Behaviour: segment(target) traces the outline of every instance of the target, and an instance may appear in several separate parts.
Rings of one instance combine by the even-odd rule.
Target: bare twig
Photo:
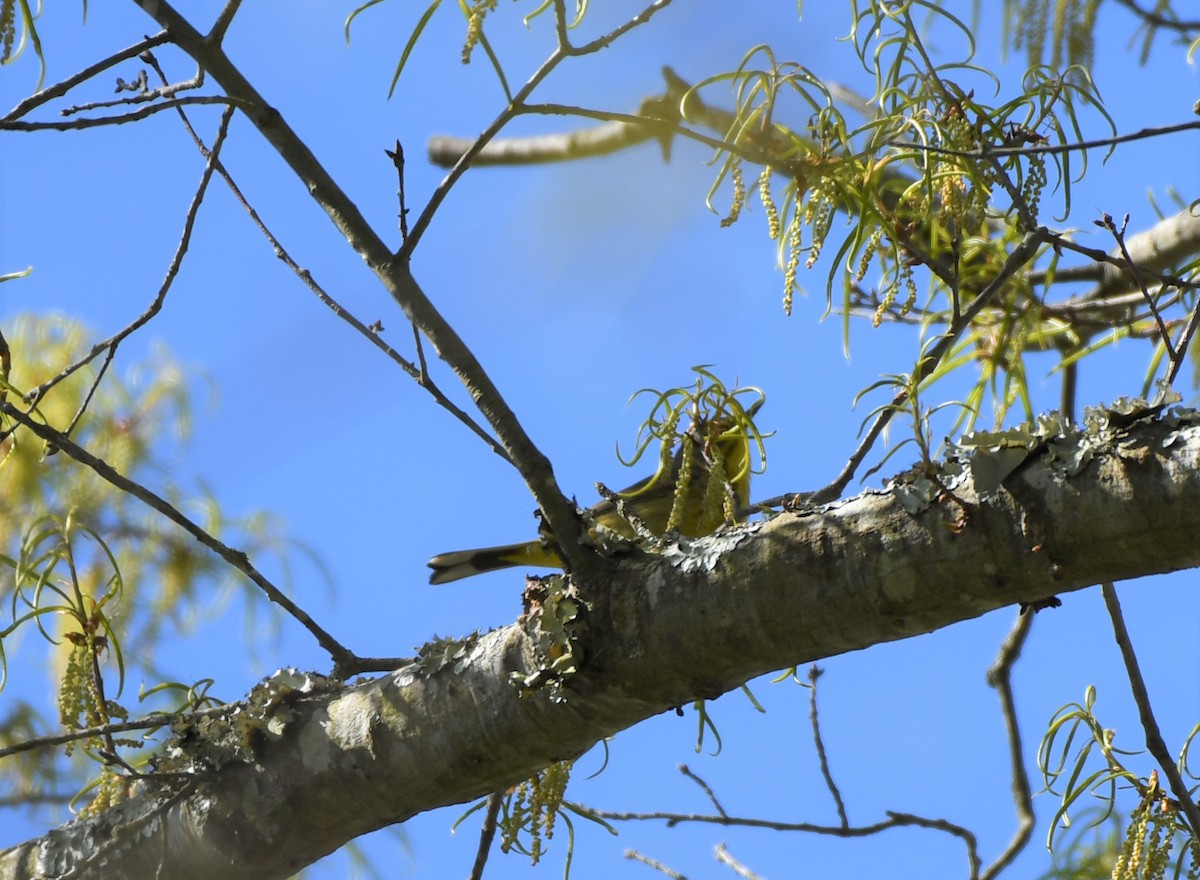
[[[183,259],[189,247],[197,215],[204,198],[232,117],[233,109],[227,108],[221,119],[212,150],[207,160],[200,180],[187,211],[180,240],[169,264],[163,281],[149,307],[136,319],[112,337],[93,346],[89,353],[25,395],[25,401],[35,404],[53,387],[90,362],[101,353],[114,348],[157,315],[182,265]]]
[[[187,81],[172,83],[165,81],[161,87],[154,89],[149,89],[143,76],[134,84],[126,84],[118,78],[118,85],[121,90],[127,91],[136,89],[136,93],[127,97],[105,101],[91,102],[64,108],[59,114],[65,117],[96,110],[104,110],[114,107],[149,103],[172,97],[178,93],[201,88],[204,83],[203,69],[199,68],[194,78]],[[148,50],[138,57],[144,59],[152,58],[152,51]],[[114,120],[118,117],[102,117]]]
[[[642,11],[609,33],[581,47],[570,46],[564,21],[565,12],[557,8],[559,42],[556,48],[511,99],[509,104],[457,158],[448,174],[438,186],[413,225],[408,238],[403,243],[397,255],[403,261],[407,262],[438,209],[458,180],[473,163],[475,158],[512,119],[525,111],[526,100],[560,63],[569,57],[590,54],[604,48],[629,30],[647,22],[657,12],[669,5],[672,0],[655,0]]]
[[[145,39],[83,69],[61,81],[45,88],[21,101],[11,110],[0,119],[0,124],[16,121],[38,107],[64,95],[77,85],[84,82],[111,67],[137,56],[147,50],[168,42],[167,33],[164,31]]]
[[[809,669],[808,678],[810,693],[810,718],[813,734],[814,743],[816,748],[822,775],[835,803],[836,810],[842,827],[849,827],[849,822],[843,799],[838,788],[833,779],[829,764],[820,729],[817,706],[817,682],[823,671],[815,663]]]
[[[217,155],[218,145],[211,150],[204,143],[181,107],[179,115],[184,126],[205,159],[215,163],[215,169],[254,224],[271,245],[277,258],[282,262],[338,317],[347,323],[416,381],[443,407],[480,438],[496,453],[508,461],[507,453],[487,431],[445,395],[428,374],[418,336],[415,343],[422,364],[419,369],[382,339],[382,327],[377,324],[367,325],[337,301],[314,279],[309,271],[299,266],[268,227]],[[168,78],[151,54],[147,60],[165,83]]]
[[[732,856],[729,852],[725,844],[721,843],[715,849],[715,857],[717,861],[730,867],[736,875],[744,880],[760,880],[759,876],[738,860]]]
[[[405,163],[403,148],[401,142],[397,139],[393,150],[384,151],[392,160],[397,172],[398,185],[397,190],[398,212],[398,225],[402,243],[408,240],[408,224],[407,220],[408,210],[406,205],[405,184],[405,177],[404,173]]]
[[[717,811],[718,815],[724,817],[728,815],[719,801],[711,787],[700,777],[696,774],[685,764],[680,764],[678,767],[679,771],[698,785],[705,793]]]
[[[192,96],[167,100],[160,103],[148,105],[132,112],[120,115],[84,118],[59,122],[28,122],[17,120],[0,119],[0,130],[21,131],[68,131],[83,130],[103,126],[124,124],[138,121],[163,111],[191,105],[225,105],[237,102],[233,99],[223,96]]]
[[[964,827],[942,819],[933,819],[906,813],[887,811],[887,819],[870,825],[842,827],[799,822],[786,822],[746,817],[661,812],[620,812],[595,809],[574,803],[573,807],[588,815],[609,821],[663,821],[670,827],[686,823],[695,823],[819,834],[841,838],[861,838],[902,827],[919,827],[951,834],[964,842],[970,867],[969,880],[977,880],[980,863],[977,852],[977,841],[975,835]]]
[[[658,871],[672,880],[688,880],[687,876],[670,868],[662,863],[634,850],[626,850],[623,856],[627,859],[638,861]]]
[[[168,501],[141,484],[126,477],[60,432],[34,419],[27,413],[6,402],[0,402],[0,411],[31,431],[40,438],[52,444],[120,490],[138,499],[180,527],[232,567],[241,572],[261,589],[269,600],[279,605],[306,628],[333,659],[335,676],[344,677],[361,672],[395,668],[408,661],[404,658],[358,658],[318,625],[312,617],[256,569],[245,552],[230,547],[191,520]]]
[[[1139,274],[1135,274],[1135,279],[1142,294],[1153,315],[1159,330],[1161,341],[1167,351],[1169,360],[1174,363],[1176,359],[1176,354],[1171,342],[1170,335],[1157,306],[1154,298],[1147,289]],[[1134,262],[1125,243],[1125,231],[1128,225],[1129,215],[1125,214],[1119,230],[1110,214],[1104,212],[1100,221],[1093,221],[1099,226],[1105,229],[1114,237],[1122,256],[1129,266],[1133,266]]]
[[[1179,370],[1182,366],[1194,335],[1200,322],[1200,302],[1196,303],[1177,341],[1176,349],[1179,353],[1178,357],[1172,361],[1165,377],[1165,386],[1173,385]]]
[[[987,673],[987,683],[998,692],[1008,741],[1013,797],[1018,819],[1018,828],[1008,846],[980,875],[980,880],[990,880],[1000,874],[1029,843],[1035,823],[1030,785],[1024,762],[1025,758],[1011,683],[1011,672],[1020,655],[1035,618],[1034,614],[1020,614],[1000,648],[996,658]]]
[[[217,45],[223,41],[224,36],[242,4],[242,0],[227,0],[226,4],[219,14],[208,34],[208,39]]]
[[[67,436],[71,435],[90,403],[104,376],[115,357],[118,345],[114,343],[109,349],[101,366],[92,381],[91,385],[79,406],[71,421],[64,431]],[[53,453],[56,449],[52,448],[48,452]]]
[[[1163,738],[1154,715],[1146,686],[1123,616],[1115,588],[1112,582],[1107,581],[1101,584],[1102,595],[1112,623],[1115,638],[1123,659],[1145,736],[1147,747],[1169,782],[1172,791],[1178,801],[1193,835],[1200,834],[1200,807],[1193,799]]]
[[[1154,9],[1146,9],[1133,0],[1116,0],[1119,5],[1123,6],[1141,18],[1147,23],[1155,27],[1171,29],[1185,35],[1200,29],[1200,19],[1182,20],[1162,14]]]
[[[499,812],[503,801],[503,796],[501,792],[494,792],[488,796],[486,809],[476,856],[470,876],[470,880],[481,880],[489,855],[496,831]]]

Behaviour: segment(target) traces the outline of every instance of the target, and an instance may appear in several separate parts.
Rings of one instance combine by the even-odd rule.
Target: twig
[[[809,670],[808,677],[810,692],[810,718],[813,734],[814,743],[816,748],[822,775],[835,803],[836,810],[842,827],[849,827],[848,817],[842,797],[838,788],[833,779],[820,730],[817,706],[817,681],[824,672],[814,663]]]
[[[1179,370],[1182,366],[1193,337],[1200,322],[1200,302],[1197,302],[1188,318],[1187,322],[1181,332],[1175,349],[1179,352],[1179,357],[1171,361],[1170,366],[1165,378],[1165,386],[1171,386],[1174,382]]]
[[[1170,338],[1170,334],[1157,307],[1154,299],[1148,291],[1139,274],[1135,274],[1135,279],[1142,294],[1153,315],[1159,330],[1161,341],[1167,351],[1170,362],[1174,365],[1176,354]],[[1129,214],[1125,214],[1121,227],[1118,229],[1111,215],[1103,212],[1101,220],[1092,221],[1098,226],[1107,230],[1115,239],[1123,257],[1129,265],[1133,267],[1134,263],[1125,242],[1125,232],[1129,219]]]
[[[1035,256],[1038,246],[1050,237],[1046,228],[1039,227],[1025,236],[1009,255],[1004,265],[962,313],[958,323],[949,327],[930,352],[920,360],[909,382],[914,388],[933,372],[952,347],[958,336],[991,301],[1007,282],[1010,277]],[[898,392],[890,403],[882,408],[863,439],[839,475],[829,484],[805,497],[809,503],[818,504],[837,499],[846,487],[884,429],[909,395],[911,389],[907,386]]]
[[[397,190],[398,212],[398,224],[402,243],[408,240],[408,226],[407,221],[408,209],[406,205],[404,166],[405,161],[402,143],[397,139],[393,150],[385,150],[385,152],[392,160],[397,172],[398,185]]]
[[[728,815],[719,801],[711,787],[700,777],[690,770],[686,764],[681,764],[677,766],[679,771],[698,785],[705,793],[717,811],[718,815],[725,817]]]
[[[987,683],[998,692],[1009,748],[1013,797],[1018,819],[1018,827],[1007,847],[980,875],[980,880],[990,880],[1000,874],[1029,843],[1035,823],[1030,785],[1024,762],[1024,753],[1011,682],[1011,672],[1020,655],[1035,618],[1034,614],[1019,614],[987,674]]]
[[[638,861],[660,872],[672,880],[688,880],[687,876],[670,868],[667,866],[635,850],[626,850],[623,856],[627,859]]]
[[[721,843],[715,849],[714,855],[717,861],[730,867],[736,875],[744,880],[760,880],[760,877],[739,861],[730,854],[725,844]]]
[[[1158,763],[1161,771],[1169,781],[1171,789],[1179,803],[1193,835],[1200,834],[1200,807],[1193,799],[1161,734],[1150,703],[1148,693],[1124,619],[1114,585],[1110,580],[1101,584],[1102,595],[1112,623],[1116,641],[1121,653],[1150,753]]]
[[[242,0],[227,0],[225,7],[221,10],[208,35],[208,39],[212,42],[219,45],[223,40],[226,33],[241,5]]]
[[[182,712],[158,715],[151,717],[132,721],[114,722],[71,731],[61,734],[49,735],[15,742],[11,745],[0,748],[0,759],[31,750],[54,747],[87,738],[103,736],[135,730],[150,730],[171,724],[177,721],[227,713],[236,709],[236,705],[230,704],[201,709],[190,709]]]
[[[0,411],[16,421],[42,439],[52,444],[120,490],[136,498],[182,528],[198,541],[247,577],[261,589],[269,600],[279,605],[306,628],[333,659],[335,674],[341,677],[367,670],[363,664],[383,662],[359,658],[343,646],[314,621],[312,617],[256,569],[245,552],[233,549],[199,526],[166,500],[141,484],[129,479],[58,431],[33,419],[29,414],[6,402],[0,402]],[[396,657],[381,668],[390,669],[400,665],[406,660]]]
[[[508,461],[507,453],[490,434],[463,410],[451,401],[428,375],[418,336],[417,349],[421,362],[420,370],[381,338],[382,326],[367,325],[337,301],[314,279],[309,271],[299,266],[265,223],[221,161],[214,154],[217,150],[217,144],[210,150],[196,132],[185,112],[181,108],[178,115],[203,157],[214,162],[216,170],[256,227],[271,245],[277,258],[287,266],[335,315],[347,323],[401,368],[432,396],[434,400],[485,442],[496,453]],[[164,82],[168,78],[151,55],[147,60]]]
[[[73,105],[60,111],[60,115],[65,117],[95,110],[104,110],[114,107],[148,103],[171,97],[181,92],[201,88],[204,83],[203,68],[198,68],[196,76],[191,80],[175,83],[164,82],[161,87],[153,90],[146,87],[144,74],[132,84],[126,84],[118,77],[118,89],[127,91],[137,89],[137,93],[127,97],[105,101],[91,102],[79,105]],[[143,59],[153,57],[149,49],[138,58]],[[114,119],[117,117],[103,117],[107,119]]]
[[[169,264],[163,281],[149,307],[136,319],[112,337],[93,346],[87,355],[62,370],[58,374],[25,394],[25,400],[35,405],[53,387],[90,362],[101,353],[114,348],[130,335],[154,318],[161,309],[166,296],[177,276],[190,243],[196,218],[218,159],[219,153],[225,139],[233,110],[227,108],[221,119],[212,151],[207,160],[200,180],[187,211],[180,240]]]
[[[398,258],[407,262],[438,209],[458,180],[473,163],[476,156],[511,120],[524,111],[526,99],[565,58],[592,53],[604,48],[626,32],[646,22],[657,12],[669,5],[672,0],[656,0],[640,13],[609,33],[581,47],[572,47],[567,39],[562,10],[557,10],[559,39],[557,47],[510,100],[509,104],[485,129],[457,159],[447,175],[437,187],[411,229],[410,233],[397,254]]]
[[[92,381],[91,385],[70,422],[64,431],[67,436],[71,435],[90,403],[104,376],[115,357],[118,343],[114,343],[109,349],[101,366]],[[48,454],[52,454],[57,450],[52,447],[48,450]]]
[[[470,876],[470,880],[481,880],[489,855],[496,831],[499,811],[503,801],[503,796],[501,792],[494,792],[488,796],[485,814],[476,856]]]
[[[0,124],[14,121],[42,105],[63,96],[77,85],[97,75],[110,67],[137,56],[145,51],[168,42],[167,31],[162,31],[87,67],[71,76],[24,99],[4,116],[0,118]]]
[[[1133,0],[1115,0],[1119,5],[1123,6],[1152,26],[1172,29],[1184,34],[1190,31],[1200,30],[1200,19],[1182,20],[1168,17],[1153,10],[1144,9]]]
[[[1200,121],[1194,121],[1141,129],[1128,134],[1064,144],[1042,144],[1014,147],[988,147],[984,149],[966,150],[943,147],[934,144],[903,141],[886,141],[885,145],[903,149],[911,149],[925,153],[978,160],[987,157],[1004,157],[1010,155],[1029,156],[1039,154],[1058,154],[1112,146],[1143,139],[1168,135],[1186,131],[1200,129]]]
[[[0,131],[73,131],[111,125],[118,125],[139,121],[160,112],[187,105],[224,105],[237,103],[235,99],[223,96],[193,96],[171,99],[160,103],[148,105],[132,112],[115,116],[93,117],[60,122],[28,122],[17,120],[0,119]]]
[[[685,823],[698,823],[734,827],[760,828],[769,830],[811,833],[840,838],[858,838],[870,836],[893,829],[907,827],[920,827],[951,834],[964,842],[971,870],[969,880],[977,880],[979,864],[976,836],[964,827],[942,819],[933,819],[906,813],[887,811],[887,819],[865,826],[833,826],[799,822],[783,822],[757,818],[663,812],[621,812],[601,810],[574,804],[576,808],[587,814],[610,821],[664,821],[670,827]]]

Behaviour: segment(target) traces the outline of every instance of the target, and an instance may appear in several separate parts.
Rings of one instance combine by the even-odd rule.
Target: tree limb
[[[146,781],[142,793],[117,810],[78,822],[0,854],[0,878],[32,874],[113,880],[136,876],[282,878],[361,834],[440,806],[468,801],[515,783],[555,761],[578,755],[606,736],[696,698],[712,699],[765,672],[932,631],[997,609],[1116,580],[1200,566],[1200,413],[1137,420],[1114,435],[1074,477],[1061,472],[1062,450],[1037,452],[985,500],[965,477],[952,490],[973,512],[957,530],[946,525],[962,513],[939,502],[910,514],[897,490],[873,491],[825,508],[788,513],[654,553],[624,554],[613,581],[588,583],[586,624],[572,631],[582,660],[558,691],[559,703],[544,688],[522,697],[511,681],[547,669],[537,641],[537,614],[477,638],[426,646],[420,659],[376,680],[350,686],[331,683],[286,691],[272,702],[240,758],[213,762],[187,791]]]

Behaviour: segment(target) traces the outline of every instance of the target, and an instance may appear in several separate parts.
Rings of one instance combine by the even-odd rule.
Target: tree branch
[[[1200,809],[1181,776],[1179,769],[1164,740],[1155,718],[1144,679],[1126,626],[1114,585],[1109,579],[1101,584],[1101,592],[1113,626],[1115,638],[1123,659],[1149,751],[1159,765],[1160,770],[1167,779],[1190,827],[1193,836],[1200,834]]]
[[[140,6],[166,30],[171,40],[196,60],[225,91],[290,168],[331,221],[393,297],[409,320],[422,331],[460,380],[490,425],[539,505],[566,558],[583,569],[590,560],[581,541],[583,531],[573,504],[565,497],[555,481],[549,461],[534,445],[481,364],[420,288],[405,258],[393,255],[353,203],[276,109],[272,108],[229,59],[217,42],[202,35],[165,0],[137,0]]]
[[[1092,448],[1091,463],[1073,476],[1062,473],[1062,450],[1037,452],[986,499],[979,499],[966,476],[951,488],[974,505],[972,517],[957,531],[944,525],[955,514],[936,503],[911,513],[896,490],[869,492],[841,503],[745,525],[656,554],[624,553],[617,580],[587,590],[587,628],[570,631],[584,661],[557,689],[558,703],[543,689],[523,697],[511,682],[544,671],[536,616],[466,641],[428,645],[420,659],[376,680],[352,686],[334,684],[272,700],[248,754],[210,766],[201,789],[164,802],[152,779],[135,799],[97,818],[78,822],[0,854],[0,878],[22,863],[30,874],[52,863],[58,875],[115,880],[147,873],[176,878],[279,879],[361,834],[439,806],[470,801],[518,782],[552,762],[579,755],[599,740],[670,708],[726,692],[760,674],[931,631],[1003,607],[1085,588],[1100,581],[1200,566],[1200,469],[1200,414],[1176,413],[1162,420],[1138,419]],[[943,821],[896,812],[870,827],[810,826],[846,838],[906,825],[939,828],[975,846],[968,830]]]

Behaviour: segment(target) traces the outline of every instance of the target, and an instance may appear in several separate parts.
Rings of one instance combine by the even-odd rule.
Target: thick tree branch
[[[1062,474],[1063,449],[1035,453],[985,500],[966,477],[951,486],[958,503],[935,501],[924,511],[909,512],[896,490],[870,492],[826,508],[782,515],[654,554],[630,552],[610,582],[588,584],[586,624],[573,632],[581,663],[553,701],[544,689],[523,698],[511,681],[544,671],[535,615],[475,639],[427,646],[423,658],[377,680],[350,687],[325,683],[270,701],[272,724],[243,748],[246,754],[197,777],[193,792],[146,790],[126,806],[97,819],[76,823],[0,855],[0,879],[33,873],[113,880],[136,876],[281,878],[359,835],[440,806],[468,801],[513,784],[554,761],[579,755],[600,739],[673,707],[718,696],[762,673],[932,631],[1001,608],[1116,580],[1200,566],[1200,417],[1189,415],[1112,430],[1112,437],[1074,477]]]

